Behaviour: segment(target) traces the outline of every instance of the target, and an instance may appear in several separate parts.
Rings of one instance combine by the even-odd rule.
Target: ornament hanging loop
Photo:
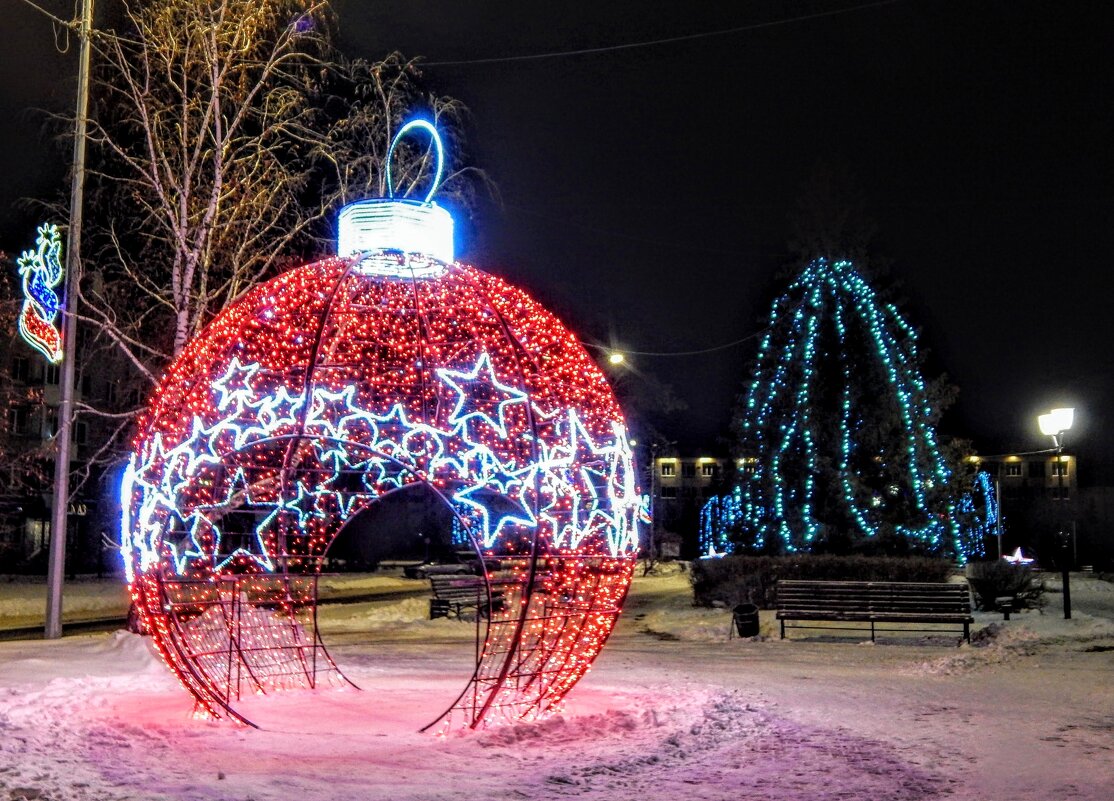
[[[435,126],[426,120],[422,119],[414,119],[404,125],[396,134],[389,148],[386,161],[386,175],[388,194],[388,198],[394,198],[394,186],[391,171],[391,167],[394,153],[401,139],[409,132],[418,128],[426,131],[431,136],[431,143],[435,151],[436,165],[432,182],[428,193],[422,202],[428,204],[440,185],[444,166],[444,154],[442,140]]]

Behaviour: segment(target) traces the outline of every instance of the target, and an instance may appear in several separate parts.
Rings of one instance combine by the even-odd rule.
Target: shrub
[[[693,562],[691,579],[694,592],[694,604],[707,606],[720,602],[730,607],[740,603],[752,603],[761,608],[773,608],[776,603],[776,584],[779,579],[824,580],[945,582],[954,568],[948,560],[925,557],[886,557],[811,555],[789,556],[727,556],[716,559],[700,559]]]
[[[1029,608],[1040,608],[1043,604],[1044,584],[1034,573],[1030,566],[1013,564],[1003,560],[971,563],[968,567],[968,581],[974,592],[977,608],[986,611],[995,611],[998,607],[996,599],[1005,597],[1011,599],[1012,609]]]

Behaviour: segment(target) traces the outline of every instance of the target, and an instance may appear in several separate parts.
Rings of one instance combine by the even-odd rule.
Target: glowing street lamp
[[[1056,472],[1058,479],[1059,501],[1064,502],[1064,475],[1066,468],[1062,455],[1065,432],[1071,428],[1074,418],[1074,408],[1058,408],[1037,417],[1041,434],[1052,437],[1056,454]],[[1061,527],[1059,533],[1062,553],[1061,561],[1064,607],[1064,619],[1071,619],[1071,604],[1067,547],[1068,543],[1068,536],[1061,513]]]
[[[617,365],[621,364],[625,362],[625,355],[620,352],[611,352],[608,357],[608,362],[612,365]]]

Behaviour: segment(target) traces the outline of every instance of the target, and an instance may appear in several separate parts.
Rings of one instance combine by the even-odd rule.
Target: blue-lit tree
[[[851,262],[818,259],[808,264],[774,304],[739,418],[741,452],[749,459],[738,492],[723,501],[737,550],[768,552],[824,551],[828,552],[875,551],[950,555],[960,558],[979,550],[974,530],[963,522],[961,480],[949,466],[937,438],[936,427],[946,391],[923,380],[916,333],[892,304],[883,302]]]

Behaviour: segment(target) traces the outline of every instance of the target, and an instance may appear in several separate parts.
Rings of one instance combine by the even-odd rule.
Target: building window
[[[75,421],[72,427],[72,443],[79,445],[85,445],[87,442],[88,424],[83,421]]]
[[[1033,461],[1028,463],[1028,478],[1044,478],[1046,474],[1045,463],[1042,461]]]
[[[664,499],[673,499],[677,497],[677,487],[661,487],[661,497]]]
[[[687,478],[694,478],[696,474],[696,465],[691,463],[682,463],[682,477]]]
[[[676,475],[676,468],[675,464],[671,463],[666,463],[662,462],[660,466],[660,474],[663,476],[672,476]]]
[[[60,369],[59,365],[53,364],[48,364],[45,369],[45,383],[51,385],[55,385],[59,384],[60,378]]]
[[[1022,467],[1021,463],[1008,463],[1005,468],[1005,475],[1008,477],[1020,477],[1022,474]]]
[[[83,396],[87,396],[91,395],[92,389],[92,381],[90,375],[86,374],[81,377],[80,388],[81,386],[81,392]]]
[[[701,475],[705,477],[713,477],[716,475],[718,466],[714,463],[703,463],[701,466]]]
[[[981,469],[993,477],[998,477],[1001,467],[1000,462],[992,461],[982,463]]]
[[[28,407],[13,407],[8,410],[8,424],[9,432],[13,435],[25,435],[29,433],[29,424],[30,416]]]
[[[1068,463],[1064,461],[1061,461],[1052,463],[1052,477],[1068,477]]]
[[[27,384],[30,378],[30,360],[22,356],[17,356],[13,358],[11,365],[11,374],[13,379]]]

